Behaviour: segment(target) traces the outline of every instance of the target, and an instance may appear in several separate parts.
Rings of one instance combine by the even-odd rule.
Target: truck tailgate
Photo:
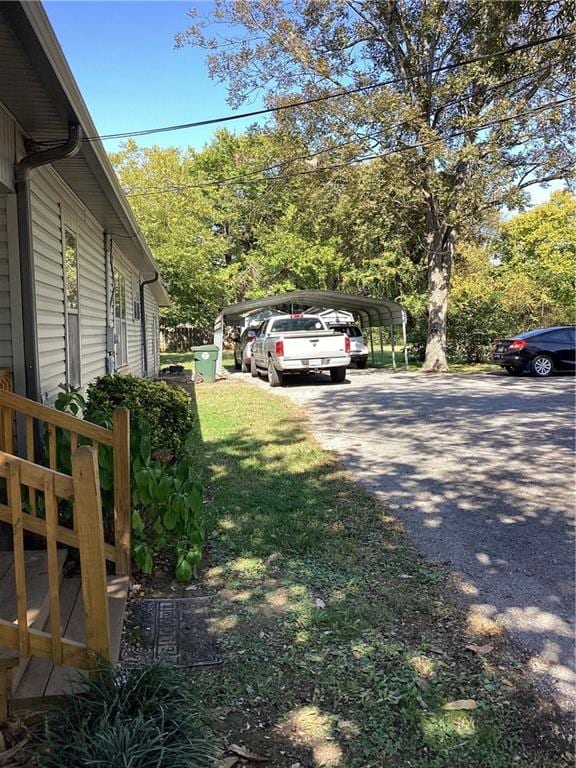
[[[326,333],[322,332],[310,332],[290,334],[283,334],[284,348],[284,359],[305,359],[309,360],[326,358],[345,355],[345,342],[343,336],[330,333]]]

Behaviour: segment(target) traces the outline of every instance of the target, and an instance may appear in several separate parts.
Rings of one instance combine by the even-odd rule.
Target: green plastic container
[[[194,361],[195,373],[202,375],[204,382],[213,383],[216,377],[216,371],[219,348],[213,345],[204,345],[190,348],[194,355]]]

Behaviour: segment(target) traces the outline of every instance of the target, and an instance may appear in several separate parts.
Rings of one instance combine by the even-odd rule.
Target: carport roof
[[[360,315],[367,326],[403,325],[406,319],[406,313],[402,306],[396,302],[386,299],[380,299],[332,291],[316,290],[298,290],[285,293],[228,305],[222,310],[221,317],[230,324],[258,310],[273,307],[280,307],[286,305],[297,305],[301,307],[346,310]]]

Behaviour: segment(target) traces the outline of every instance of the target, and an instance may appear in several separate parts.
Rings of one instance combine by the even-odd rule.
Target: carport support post
[[[373,341],[373,332],[372,334],[373,329],[371,325],[369,326],[370,336],[370,341],[371,355],[372,365],[374,368],[375,364],[374,348]]]
[[[405,367],[408,371],[408,352],[407,345],[406,324],[406,320],[404,316],[402,324],[402,331],[404,351],[404,355]]]
[[[395,348],[395,339],[394,326],[390,325],[391,346],[392,352],[392,359],[393,369],[396,370],[397,366],[396,367]]]
[[[218,374],[223,372],[223,339],[224,321],[224,317],[222,313],[220,313],[215,320],[213,341],[214,345],[218,347],[218,353],[217,364],[216,368]]]
[[[384,363],[383,344],[383,340],[382,327],[380,324],[379,329],[379,339],[380,343],[381,361],[381,367],[384,367]]]

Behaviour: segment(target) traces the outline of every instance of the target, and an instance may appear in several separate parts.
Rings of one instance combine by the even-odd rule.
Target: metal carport
[[[227,305],[217,317],[214,326],[214,344],[219,347],[218,362],[218,370],[222,371],[222,353],[224,330],[225,325],[242,325],[245,317],[259,310],[274,307],[279,309],[286,308],[289,312],[313,308],[347,310],[359,318],[363,328],[390,327],[391,336],[393,368],[396,368],[394,327],[401,326],[404,351],[404,364],[408,368],[408,358],[406,336],[406,313],[403,307],[396,302],[386,299],[378,299],[332,291],[314,290],[299,290]],[[370,338],[372,357],[374,363],[372,332]],[[382,348],[382,334],[380,330],[380,344]]]

